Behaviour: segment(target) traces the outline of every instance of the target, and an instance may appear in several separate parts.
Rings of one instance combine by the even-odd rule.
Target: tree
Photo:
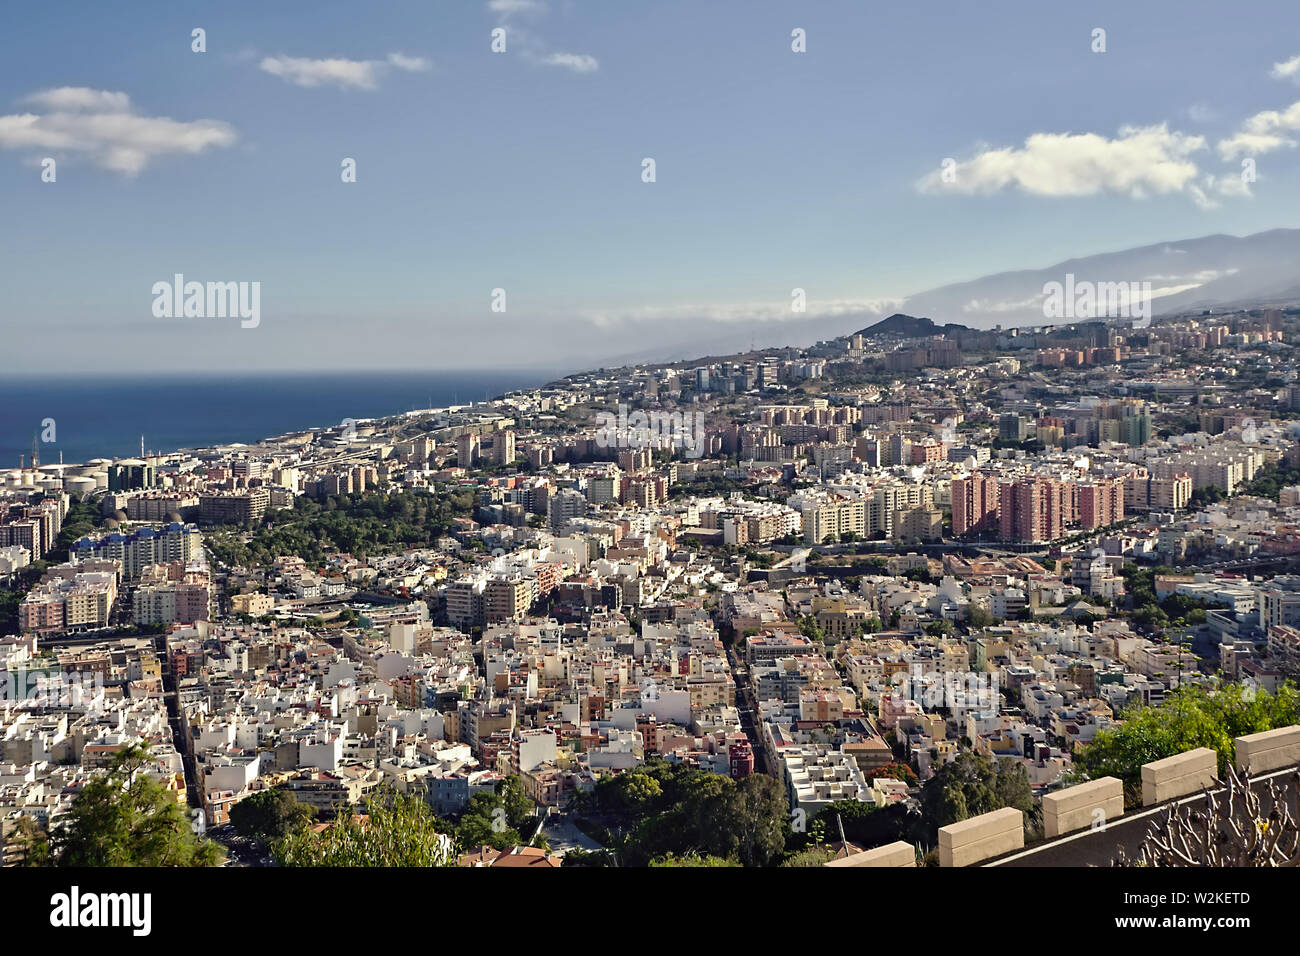
[[[784,849],[787,821],[787,804],[785,795],[775,780],[765,774],[752,774],[743,778],[735,788],[735,794],[731,801],[734,818],[734,830],[739,859],[745,866],[766,866]]]
[[[132,745],[119,753],[106,773],[88,782],[74,800],[66,817],[49,836],[48,859],[59,867],[214,866],[221,862],[224,854],[217,844],[197,836],[184,806],[145,770],[150,760],[147,745]]]
[[[593,868],[609,868],[617,865],[611,853],[605,849],[589,851],[578,848],[567,850],[563,858],[563,867],[568,868],[576,867]]]
[[[518,830],[510,825],[509,812],[503,804],[501,796],[495,793],[481,792],[472,796],[456,828],[457,841],[464,847],[487,845],[497,849],[504,849],[524,843]]]
[[[366,802],[364,816],[345,811],[337,821],[321,829],[301,828],[273,844],[273,852],[279,865],[301,867],[427,867],[456,866],[456,859],[453,841],[444,831],[446,826],[425,802],[417,798],[395,793],[387,793]]]
[[[615,781],[614,788],[615,797],[624,810],[635,816],[645,815],[659,802],[663,795],[663,791],[659,781],[646,773],[634,771],[618,775]]]
[[[1280,488],[1300,483],[1300,469],[1274,465],[1264,467],[1251,481],[1240,486],[1238,493],[1268,498],[1277,501]]]
[[[1215,485],[1210,485],[1203,488],[1194,489],[1190,496],[1189,503],[1192,508],[1196,508],[1221,501],[1225,496],[1223,489]]]
[[[832,850],[824,846],[815,846],[793,853],[786,857],[779,865],[783,868],[795,868],[818,867],[823,866],[833,858]]]
[[[689,853],[681,855],[670,853],[649,861],[648,867],[739,867],[741,864],[733,860],[699,853]],[[568,863],[566,855],[565,863]]]
[[[1134,623],[1142,630],[1151,631],[1160,631],[1169,625],[1169,618],[1158,605],[1146,605],[1137,610],[1133,616]]]
[[[526,794],[521,779],[515,775],[509,775],[499,786],[498,793],[501,799],[501,806],[505,809],[507,821],[512,828],[521,829],[534,817],[536,803]]]
[[[753,774],[738,782],[724,776],[661,760],[649,760],[636,770],[599,781],[587,805],[608,828],[600,839],[615,849],[623,866],[643,866],[669,855],[686,856],[691,854],[737,860],[744,866],[765,866],[775,861],[785,848],[789,809],[781,787],[767,775]]]
[[[911,787],[916,787],[919,782],[916,772],[908,765],[904,763],[891,763],[871,771],[869,775],[871,779],[884,778],[893,778],[906,783]]]
[[[805,615],[799,619],[798,624],[799,629],[802,635],[815,642],[824,642],[825,636],[823,629],[818,623],[815,617],[811,615]]]
[[[233,806],[230,811],[230,822],[240,834],[264,844],[270,844],[283,839],[307,825],[316,815],[310,806],[300,803],[292,792],[283,788],[274,788],[253,793]]]
[[[33,817],[24,815],[17,822],[11,850],[12,856],[18,866],[29,867],[44,867],[52,865],[50,845],[47,835]]]
[[[1032,814],[1036,805],[1024,766],[1014,761],[987,757],[964,751],[952,762],[943,766],[922,790],[922,804],[929,822],[936,828],[1006,807],[1013,807]]]
[[[1082,749],[1076,765],[1092,779],[1113,775],[1123,781],[1131,798],[1140,791],[1141,765],[1203,746],[1216,751],[1221,775],[1235,758],[1234,738],[1300,723],[1300,692],[1289,682],[1273,693],[1233,683],[1213,692],[1190,684],[1177,689],[1158,707],[1137,706],[1124,712],[1122,724],[1099,732],[1094,740]]]

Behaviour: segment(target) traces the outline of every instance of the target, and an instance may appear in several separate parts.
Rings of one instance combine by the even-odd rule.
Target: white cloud
[[[503,18],[518,14],[536,15],[545,12],[547,6],[539,0],[489,0],[488,7],[491,12]]]
[[[352,87],[368,90],[377,89],[377,79],[374,61],[361,61],[339,58],[317,59],[283,56],[264,57],[259,66],[262,70],[296,85],[309,88],[332,84],[345,88]]]
[[[1202,270],[1185,275],[1175,274],[1154,274],[1142,276],[1143,281],[1167,283],[1171,282],[1177,284],[1190,282],[1193,286],[1203,284],[1225,276],[1234,274],[1238,271],[1235,267],[1224,270],[1212,269]],[[1185,254],[1184,250],[1172,250],[1172,251]]]
[[[1046,294],[1040,293],[1024,299],[1014,300],[972,299],[963,304],[961,308],[964,313],[996,313],[1017,312],[1040,309]]]
[[[1165,124],[1146,127],[1124,127],[1113,140],[1094,133],[1036,133],[1028,137],[1023,148],[986,149],[966,161],[955,164],[953,182],[944,182],[940,169],[919,180],[918,187],[922,192],[992,193],[1011,186],[1033,195],[1056,197],[1077,197],[1109,192],[1140,198],[1153,194],[1192,192],[1199,171],[1189,155],[1206,147],[1204,138],[1169,130]]]
[[[790,300],[740,303],[687,304],[607,309],[590,309],[577,311],[577,317],[601,328],[640,322],[676,322],[709,321],[738,323],[813,319],[846,315],[882,315],[901,306],[905,299],[901,298],[822,300],[809,299],[807,313],[792,313]]]
[[[1285,147],[1295,147],[1296,141],[1282,134],[1300,130],[1300,101],[1282,111],[1272,110],[1262,111],[1248,118],[1237,133],[1230,137],[1222,140],[1217,144],[1219,152],[1224,159],[1232,159],[1240,156],[1261,154]]]
[[[129,112],[131,108],[130,97],[122,92],[104,91],[81,87],[61,87],[35,92],[21,101],[55,111],[68,112],[86,111],[91,112]]]
[[[1151,301],[1199,288],[1205,284],[1202,282],[1192,282],[1178,285],[1157,287],[1151,290],[1148,300]]]
[[[487,7],[498,23],[509,27],[508,36],[509,49],[520,53],[522,59],[535,65],[556,67],[580,74],[595,73],[599,68],[599,61],[593,55],[552,50],[549,43],[528,29],[510,23],[511,19],[520,14],[539,19],[548,12],[547,6],[539,0],[488,0]]]
[[[1300,80],[1300,54],[1285,61],[1273,65],[1270,75],[1276,79],[1290,79],[1294,81]]]
[[[380,78],[390,68],[411,72],[429,71],[433,65],[427,59],[394,52],[389,54],[385,60],[357,60],[342,58],[311,58],[284,56],[264,57],[259,64],[261,70],[300,87],[311,88],[331,85],[346,89],[350,88],[372,91],[378,89]]]
[[[577,73],[587,73],[596,71],[599,66],[598,62],[594,57],[584,54],[560,53],[553,53],[544,57],[541,62],[547,65],[562,67]]]
[[[389,64],[398,69],[410,72],[426,72],[432,69],[432,64],[430,60],[420,57],[409,57],[397,52],[388,54],[387,60]]]
[[[217,120],[176,121],[169,118],[144,116],[134,112],[126,93],[65,87],[37,92],[23,101],[47,108],[49,112],[0,115],[0,149],[33,150],[84,155],[99,166],[126,175],[138,174],[156,157],[171,154],[197,155],[208,149],[231,146],[238,136],[231,125]]]
[[[1218,176],[1208,173],[1192,191],[1193,197],[1202,208],[1210,209],[1219,207],[1219,198],[1238,199],[1254,198],[1249,185],[1237,174]]]

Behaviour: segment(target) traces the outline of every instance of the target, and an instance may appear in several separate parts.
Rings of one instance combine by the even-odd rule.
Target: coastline
[[[393,418],[413,410],[437,410],[499,399],[512,391],[542,387],[568,374],[549,369],[487,370],[462,371],[238,373],[234,375],[161,374],[145,378],[138,374],[108,374],[101,376],[13,376],[0,383],[0,462],[5,470],[30,466],[34,443],[42,466],[59,462],[72,468],[95,459],[138,457],[140,436],[144,436],[146,453],[167,455],[237,443],[253,445],[284,434],[338,426],[344,419],[371,420]],[[55,441],[41,441],[52,423]]]

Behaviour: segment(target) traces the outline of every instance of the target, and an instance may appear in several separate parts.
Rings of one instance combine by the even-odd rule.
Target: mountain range
[[[912,316],[931,316],[933,324],[912,326],[916,335],[935,334],[947,323],[974,329],[1052,325],[1043,313],[1044,285],[1074,276],[1073,283],[1149,283],[1153,315],[1158,316],[1205,310],[1300,304],[1300,229],[1277,229],[1241,237],[1223,234],[1154,244],[1066,260],[1047,267],[1003,272],[939,287],[881,305],[878,309],[743,322],[703,318],[661,329],[656,346],[641,352],[610,357],[606,364],[683,360],[702,355],[736,354],[754,348],[806,345],[851,334],[888,316],[897,323]],[[810,300],[809,311],[815,314],[815,301]]]

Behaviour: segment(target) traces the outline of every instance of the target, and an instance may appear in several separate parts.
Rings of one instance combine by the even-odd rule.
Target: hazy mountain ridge
[[[599,364],[610,365],[689,360],[692,356],[745,353],[751,349],[808,345],[861,331],[867,334],[918,337],[945,332],[1047,325],[1062,322],[1043,316],[1043,285],[1074,275],[1075,281],[1150,283],[1154,316],[1207,309],[1300,303],[1300,229],[1276,229],[1242,237],[1220,234],[1160,243],[1069,259],[1044,268],[1008,271],[939,287],[905,298],[890,316],[867,312],[745,322],[699,319],[675,328],[662,326],[653,347],[609,356]]]
[[[1068,273],[1077,281],[1150,283],[1153,315],[1254,302],[1279,302],[1300,295],[1300,229],[1278,229],[1243,237],[1218,234],[1194,239],[1165,242],[1114,252],[1070,259],[1041,269],[999,273],[966,282],[947,285],[906,298],[904,308],[912,314],[935,315],[976,328],[1007,327],[1045,324],[1042,308],[1043,288],[1047,282],[1064,282]]]

